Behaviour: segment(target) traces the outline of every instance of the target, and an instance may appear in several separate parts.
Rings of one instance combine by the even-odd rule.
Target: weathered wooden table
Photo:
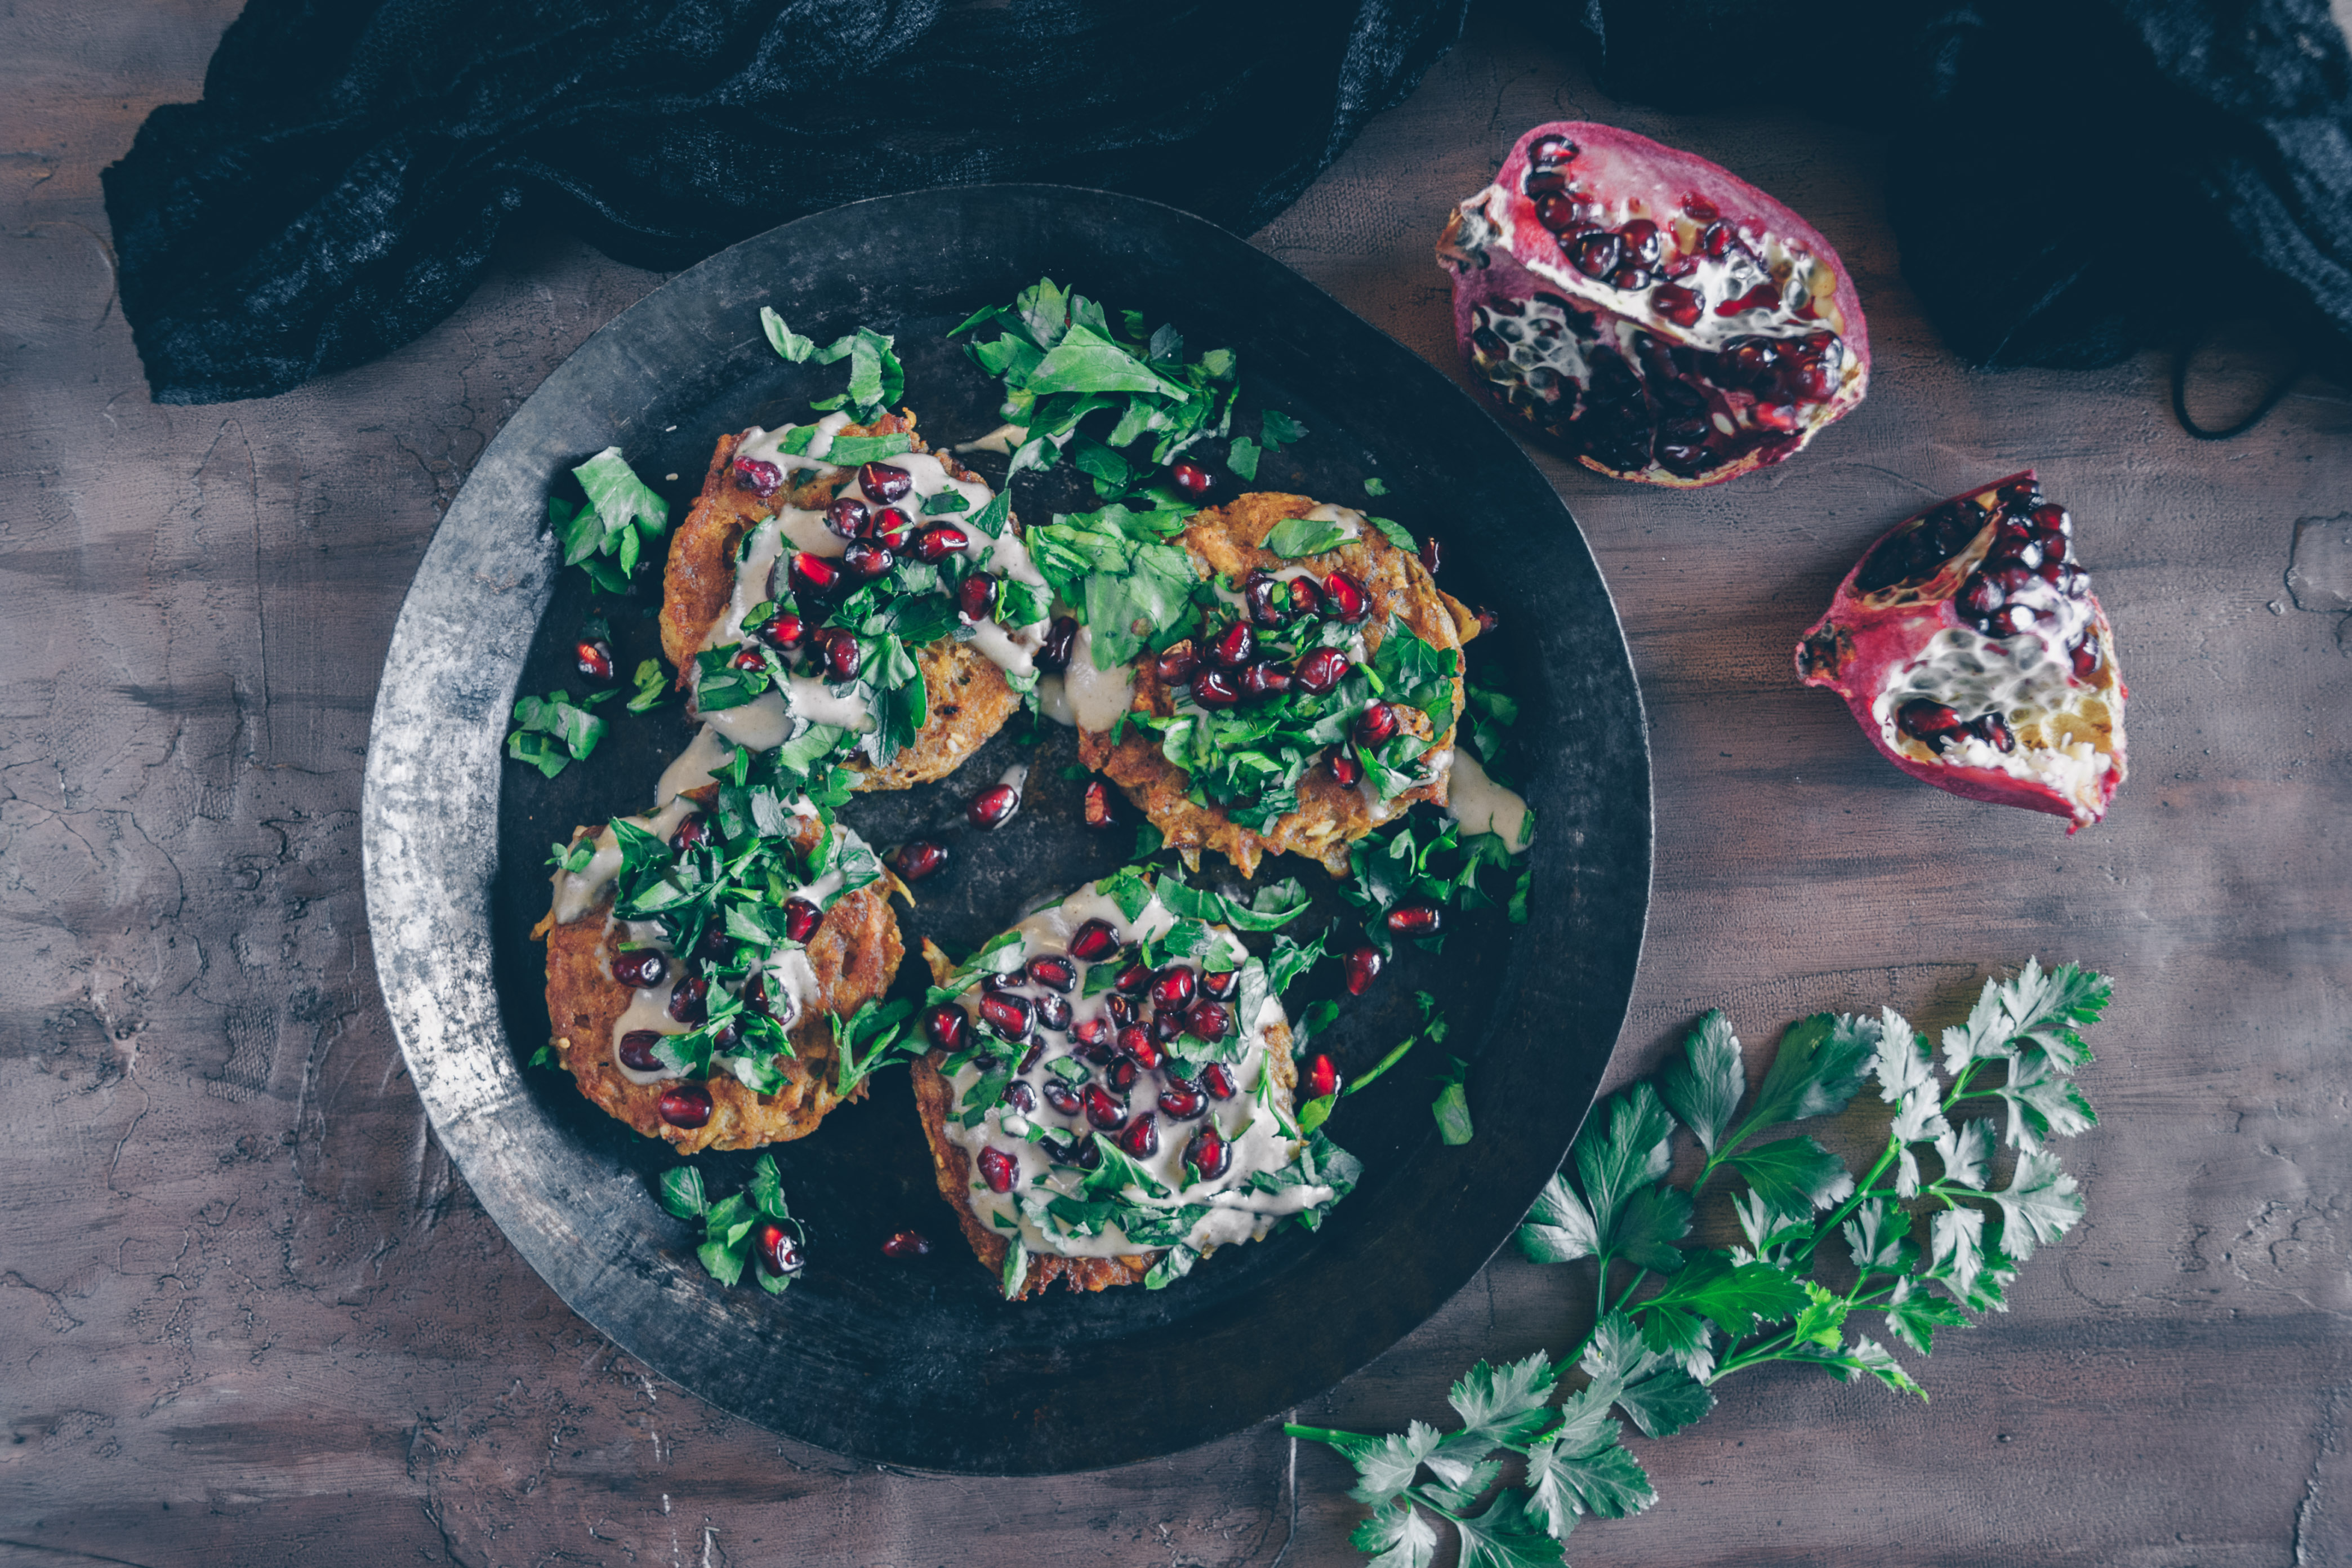
[[[1640,1450],[1664,1499],[1647,1517],[1579,1531],[1577,1563],[2084,1563],[2116,1568],[2352,1563],[2352,398],[2309,380],[2253,435],[2203,447],[2175,429],[2154,359],[2093,374],[1965,372],[1925,327],[1881,215],[1879,147],[1793,120],[1667,120],[1612,105],[1579,71],[1486,23],[1257,242],[1442,365],[1454,363],[1434,229],[1525,125],[1556,116],[1612,118],[1716,157],[1810,215],[1861,277],[1878,357],[1871,401],[1781,470],[1689,496],[1615,485],[1544,459],[1588,531],[1623,611],[1654,725],[1659,845],[1649,948],[1614,1076],[1644,1072],[1696,1010],[1724,1004],[1757,1045],[1801,1011],[1892,1004],[1948,1023],[1990,966],[2071,956],[2120,979],[2088,1087],[2105,1122],[2071,1148],[2091,1217],[2020,1280],[2013,1309],[1927,1363],[1932,1405],[1789,1370],[1734,1381],[1705,1425]],[[1156,1464],[1041,1480],[973,1480],[887,1473],[776,1440],[651,1379],[569,1313],[492,1229],[434,1144],[380,1007],[362,905],[356,807],[376,673],[402,595],[439,513],[500,421],[582,338],[660,280],[559,238],[520,238],[456,317],[394,357],[267,402],[173,410],[151,405],[113,293],[97,177],[153,104],[195,97],[228,0],[102,10],[25,0],[0,20],[6,222],[0,277],[0,907],[7,935],[0,1068],[10,1120],[0,1217],[0,1561],[15,1563],[1346,1563],[1345,1468],[1265,1426]],[[1871,753],[1837,701],[1792,683],[1789,649],[1864,542],[1922,501],[2033,462],[2075,512],[2133,683],[2133,777],[2107,824],[2068,839],[2054,820],[1965,804],[1908,782]],[[1379,1428],[1441,1412],[1444,1384],[1471,1359],[1570,1343],[1585,1309],[1563,1275],[1505,1256],[1437,1318],[1303,1418]],[[2217,411],[2257,389],[2262,366],[2219,356],[2205,382]]]

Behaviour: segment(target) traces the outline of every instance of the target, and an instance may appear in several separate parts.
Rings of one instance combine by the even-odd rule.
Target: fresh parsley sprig
[[[512,708],[514,729],[507,737],[507,755],[537,767],[548,779],[557,777],[574,761],[585,761],[608,731],[608,721],[590,710],[618,693],[615,687],[590,693],[575,704],[567,689],[558,689],[543,698],[524,696]]]
[[[627,594],[641,560],[652,560],[646,549],[666,533],[668,524],[668,504],[636,476],[616,447],[608,447],[572,470],[587,498],[583,504],[551,497],[549,503],[550,521],[563,549],[563,565],[579,565],[604,592],[615,595]]]
[[[1927,1356],[1936,1329],[1969,1325],[1971,1314],[2000,1309],[2018,1267],[2082,1218],[2084,1202],[2048,1143],[2087,1129],[2096,1119],[2071,1074],[2092,1060],[2079,1031],[2102,1016],[2113,982],[2071,963],[2046,972],[2031,960],[2011,981],[1990,980],[1966,1023],[1942,1031],[1941,1057],[1892,1008],[1876,1019],[1819,1015],[1791,1026],[1753,1100],[1747,1095],[1741,1047],[1719,1011],[1704,1016],[1660,1080],[1613,1097],[1577,1139],[1569,1171],[1553,1178],[1518,1234],[1521,1250],[1537,1262],[1591,1264],[1595,1322],[1569,1357],[1587,1381],[1565,1398],[1545,1352],[1496,1369],[1481,1361],[1451,1391],[1461,1428],[1447,1434],[1419,1421],[1390,1436],[1288,1425],[1287,1434],[1332,1446],[1358,1469],[1355,1497],[1373,1509],[1352,1539],[1381,1568],[1428,1568],[1439,1543],[1433,1514],[1461,1535],[1463,1563],[1484,1568],[1548,1568],[1580,1514],[1626,1518],[1657,1500],[1646,1473],[1622,1443],[1618,1411],[1654,1438],[1703,1418],[1726,1376],[1772,1362],[1797,1362],[1927,1397],[1890,1349],[1849,1326],[1860,1314],[1880,1314],[1889,1337]],[[1893,1112],[1885,1147],[1860,1177],[1808,1135],[1759,1141],[1779,1125],[1841,1111],[1868,1079]],[[1724,1250],[1687,1245],[1695,1194],[1727,1169],[1743,1180],[1733,1206],[1748,1245]],[[1677,1117],[1706,1155],[1699,1175],[1685,1187],[1669,1180]],[[1501,1479],[1501,1454],[1524,1456],[1525,1478],[1477,1506]],[[1990,1181],[1997,1135],[2018,1151],[2006,1184]],[[1844,1257],[1823,1270],[1816,1253],[1834,1235]]]
[[[691,1165],[679,1165],[661,1174],[656,1192],[661,1207],[677,1218],[701,1221],[704,1236],[696,1251],[706,1271],[723,1285],[731,1286],[740,1280],[758,1245],[756,1236],[768,1221],[792,1229],[795,1248],[805,1243],[802,1227],[790,1213],[773,1156],[762,1152],[755,1163],[752,1180],[745,1189],[715,1203],[707,1200],[700,1170]],[[762,1289],[773,1296],[788,1290],[793,1276],[755,1267],[751,1271]]]

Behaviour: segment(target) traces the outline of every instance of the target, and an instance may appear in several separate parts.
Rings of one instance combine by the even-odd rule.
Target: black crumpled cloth
[[[1469,0],[1266,0],[1113,5],[1096,0],[251,0],[212,62],[202,103],[159,108],[105,180],[125,310],[158,402],[198,403],[270,395],[409,342],[453,309],[478,279],[504,223],[521,210],[570,227],[622,261],[673,268],[793,216],[886,191],[993,180],[1064,181],[1151,195],[1245,232],[1284,208],[1377,111],[1402,99],[1457,37]],[[1819,115],[1868,127],[1889,143],[1888,203],[1906,275],[1951,349],[1973,364],[2094,368],[2254,315],[2271,320],[2322,369],[2352,384],[2352,58],[2323,0],[1486,0],[1542,47],[1580,43],[1613,96],[1681,111]],[[1500,127],[1496,156],[1524,126]]]
[[[521,213],[572,229],[618,260],[675,269],[790,218],[876,195],[934,185],[1034,180],[1110,188],[1161,200],[1246,232],[1286,207],[1378,111],[1402,100],[1457,37],[1470,0],[250,0],[211,60],[201,103],[159,107],[103,179],[124,307],[156,401],[188,405],[273,395],[406,343],[451,311],[481,278],[503,226]]]

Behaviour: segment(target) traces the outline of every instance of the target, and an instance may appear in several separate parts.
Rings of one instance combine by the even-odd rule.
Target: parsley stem
[[[1283,1429],[1286,1436],[1296,1438],[1303,1438],[1336,1447],[1350,1441],[1372,1441],[1367,1435],[1335,1429],[1315,1427],[1286,1423]]]
[[[1423,1039],[1423,1031],[1416,1031],[1393,1048],[1371,1069],[1341,1089],[1341,1097],[1351,1095],[1366,1087],[1387,1071],[1406,1055],[1408,1051]]]

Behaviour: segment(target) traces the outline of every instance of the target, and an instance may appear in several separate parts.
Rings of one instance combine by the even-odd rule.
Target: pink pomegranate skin
[[[2003,494],[2040,491],[2030,468],[1924,510],[1884,534],[1843,579],[1829,610],[1795,647],[1796,669],[1803,683],[1836,690],[1873,744],[1906,773],[1964,798],[2068,817],[2070,833],[2101,819],[2126,774],[2126,687],[2116,658],[2114,630],[2098,600],[2084,589],[2028,632],[1990,638],[1966,613],[1958,597],[2000,547]],[[1895,573],[1882,568],[1865,584],[1865,571],[1891,542],[1954,509],[1982,517],[1962,545],[1932,569],[1873,586]],[[2000,753],[1959,741],[1954,755],[1904,731],[1897,714],[1913,702],[1942,703],[1965,721],[1993,714],[2013,738],[2014,749]],[[2086,647],[2095,669],[2080,675]]]
[[[1849,273],[1832,245],[1793,211],[1717,165],[1632,132],[1592,122],[1547,122],[1522,135],[1490,185],[1451,214],[1436,254],[1452,276],[1457,338],[1469,367],[1503,410],[1562,446],[1587,468],[1612,477],[1681,489],[1714,484],[1785,460],[1864,399],[1871,364],[1865,321]]]

